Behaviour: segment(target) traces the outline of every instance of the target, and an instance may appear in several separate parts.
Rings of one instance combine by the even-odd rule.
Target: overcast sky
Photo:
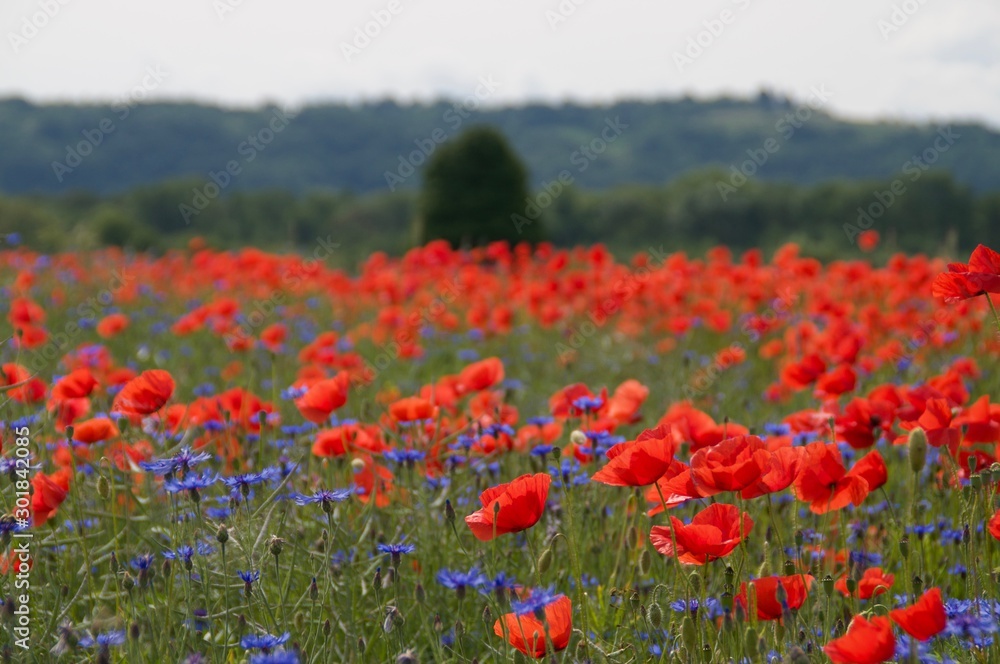
[[[116,100],[133,92],[157,98],[190,99],[243,106],[269,101],[291,106],[323,100],[422,99],[471,95],[484,77],[498,84],[489,101],[504,104],[528,101],[609,101],[626,97],[753,95],[763,87],[800,99],[808,99],[810,87],[823,85],[833,95],[829,108],[840,116],[869,119],[976,119],[1000,128],[1000,0],[463,0],[101,0],[1,0],[0,96],[16,95],[44,101]],[[372,38],[357,38],[374,16],[387,25],[368,25]]]

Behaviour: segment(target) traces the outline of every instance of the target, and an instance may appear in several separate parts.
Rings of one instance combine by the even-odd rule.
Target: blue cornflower
[[[479,593],[486,594],[490,592],[495,593],[499,600],[503,600],[514,591],[516,584],[514,578],[501,571],[495,578],[483,586],[479,588]]]
[[[293,400],[298,399],[303,396],[308,392],[308,387],[297,387],[291,386],[280,392],[281,398],[285,400]]]
[[[450,479],[445,476],[437,477],[428,476],[424,477],[425,485],[428,489],[436,490],[450,485]]]
[[[256,635],[246,635],[241,639],[240,644],[245,650],[253,650],[257,649],[262,650],[265,654],[279,646],[283,645],[290,639],[290,632],[286,632],[279,636],[272,635],[267,633]]]
[[[764,423],[764,430],[768,435],[777,436],[788,436],[791,432],[791,428],[789,424],[781,423]]]
[[[229,487],[233,494],[238,492],[244,497],[250,496],[251,486],[268,481],[278,473],[277,469],[267,468],[260,472],[254,472],[221,478],[224,484]]]
[[[544,608],[548,605],[562,598],[563,594],[555,593],[553,585],[548,588],[539,588],[532,590],[530,596],[523,600],[516,600],[511,603],[512,608],[515,614],[519,616],[534,614],[539,616],[544,615]]]
[[[572,406],[576,411],[588,413],[595,412],[601,408],[604,404],[604,400],[598,397],[581,397],[576,399],[572,402]]]
[[[377,550],[382,553],[391,555],[391,563],[393,567],[398,567],[400,563],[401,554],[409,554],[416,550],[416,546],[412,544],[401,542],[394,544],[385,544],[381,543],[377,545]]]
[[[125,643],[125,631],[116,630],[99,634],[95,637],[88,635],[83,637],[78,641],[80,646],[86,648],[90,648],[96,645],[103,649],[109,648],[112,646],[119,646]]]
[[[907,532],[917,535],[918,539],[922,539],[925,535],[932,534],[935,530],[935,526],[932,524],[928,524],[924,525],[915,525],[906,527]]]
[[[177,493],[182,491],[186,491],[190,492],[192,498],[198,499],[198,491],[212,485],[219,479],[219,475],[206,470],[200,475],[190,474],[181,479],[172,478],[164,482],[164,488],[170,493]]]
[[[420,450],[410,449],[400,449],[398,450],[388,450],[383,453],[384,457],[400,464],[407,463],[411,465],[425,458],[426,453]]]
[[[238,570],[237,575],[243,580],[245,585],[244,589],[246,594],[249,596],[252,591],[252,584],[260,579],[260,572],[256,570],[252,571],[246,571]]]
[[[676,600],[670,604],[670,608],[676,612],[680,612],[689,611],[693,616],[697,616],[700,612],[704,617],[711,619],[722,615],[722,607],[718,600],[712,597],[708,597],[702,605],[698,599],[693,599],[688,603],[683,600]]]
[[[293,500],[300,506],[320,503],[326,512],[331,511],[333,503],[339,503],[347,500],[356,492],[356,488],[353,487],[345,489],[335,489],[331,490],[321,489],[316,491],[313,496],[308,496],[301,494],[297,494],[293,496]]]
[[[179,560],[183,562],[186,568],[190,570],[192,562],[192,558],[195,552],[195,551],[190,545],[183,545],[174,550],[176,551],[167,550],[162,553],[163,557],[169,560]]]
[[[155,561],[155,556],[152,554],[144,554],[133,558],[130,562],[130,566],[134,569],[140,572],[143,572],[149,569]]]
[[[540,456],[545,457],[553,451],[554,447],[553,445],[545,444],[535,446],[531,451],[530,454],[536,456]]]
[[[435,579],[442,585],[450,589],[455,590],[460,599],[464,597],[466,589],[470,587],[474,588],[478,588],[490,582],[479,570],[477,566],[473,566],[468,572],[454,571],[443,569],[438,572]]]
[[[141,461],[138,465],[144,470],[160,476],[165,476],[183,471],[189,470],[198,464],[211,459],[211,455],[207,453],[193,453],[189,447],[183,447],[174,457],[165,459],[157,459],[150,461]]]

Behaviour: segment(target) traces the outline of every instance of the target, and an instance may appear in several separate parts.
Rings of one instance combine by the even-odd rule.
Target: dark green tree
[[[424,171],[424,183],[419,205],[417,238],[421,243],[442,238],[455,246],[466,244],[482,244],[497,240],[538,242],[543,238],[542,211],[530,197],[526,169],[500,132],[488,126],[478,126],[469,129],[454,140],[444,144],[433,154]]]

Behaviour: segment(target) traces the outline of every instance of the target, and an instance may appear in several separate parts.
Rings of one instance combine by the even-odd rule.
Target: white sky
[[[267,101],[294,106],[319,100],[426,99],[472,95],[481,76],[500,83],[489,101],[504,104],[528,101],[610,101],[625,97],[753,95],[763,87],[803,100],[811,87],[823,85],[834,94],[829,108],[840,116],[875,119],[976,119],[1000,128],[1000,0],[476,0],[1,0],[0,5],[0,96],[19,95],[38,101],[110,101],[126,95],[146,78],[151,97],[198,100],[245,107]],[[342,49],[371,18],[374,10],[392,18],[349,62]],[[674,57],[702,32],[703,52],[679,70]],[[726,9],[730,20],[716,37],[708,34],[703,22],[717,20]],[[884,35],[878,21],[889,23],[896,5],[899,29]],[[166,76],[158,84],[143,72],[157,65]],[[564,21],[551,24],[560,7],[575,10]],[[33,37],[24,22],[33,18],[41,27]],[[59,9],[51,19],[41,14],[45,5]]]

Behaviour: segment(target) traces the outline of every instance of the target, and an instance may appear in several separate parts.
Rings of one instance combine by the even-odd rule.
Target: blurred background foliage
[[[753,247],[771,249],[793,240],[808,254],[825,259],[858,255],[849,224],[858,229],[859,208],[869,209],[896,179],[906,188],[869,226],[883,237],[875,259],[897,250],[959,255],[980,243],[1000,244],[1000,135],[980,126],[954,125],[957,140],[918,178],[904,168],[907,161],[933,146],[939,127],[845,122],[817,112],[786,138],[778,124],[798,107],[793,101],[763,93],[755,100],[624,102],[608,106],[529,106],[473,112],[447,103],[405,106],[390,102],[351,106],[316,106],[303,109],[250,161],[241,146],[279,111],[275,108],[241,111],[190,104],[157,103],[124,110],[97,106],[35,105],[19,100],[0,100],[0,200],[0,233],[17,233],[26,245],[51,253],[110,245],[157,252],[181,246],[197,235],[216,247],[258,246],[273,251],[307,250],[322,236],[348,249],[340,259],[354,263],[376,249],[396,254],[439,233],[427,233],[426,212],[433,188],[418,191],[436,161],[441,173],[467,171],[441,165],[470,129],[491,124],[509,142],[513,161],[523,160],[529,194],[519,184],[521,163],[509,164],[511,192],[486,192],[499,203],[501,220],[537,203],[543,219],[512,239],[546,239],[563,246],[603,242],[621,256],[654,245],[697,252],[720,242],[738,250]],[[59,182],[52,163],[66,160],[67,146],[76,145],[108,118],[115,128]],[[182,211],[230,161],[238,161],[242,171],[188,223]],[[731,170],[772,137],[780,146],[746,183],[722,196],[719,183],[740,183]],[[611,120],[625,128],[593,158],[581,156]],[[573,182],[551,197],[543,194],[563,173]],[[402,182],[387,187],[388,173],[403,174]],[[435,194],[439,203],[458,196],[446,190]],[[456,237],[490,239],[462,230]],[[507,238],[514,222],[497,226]]]

